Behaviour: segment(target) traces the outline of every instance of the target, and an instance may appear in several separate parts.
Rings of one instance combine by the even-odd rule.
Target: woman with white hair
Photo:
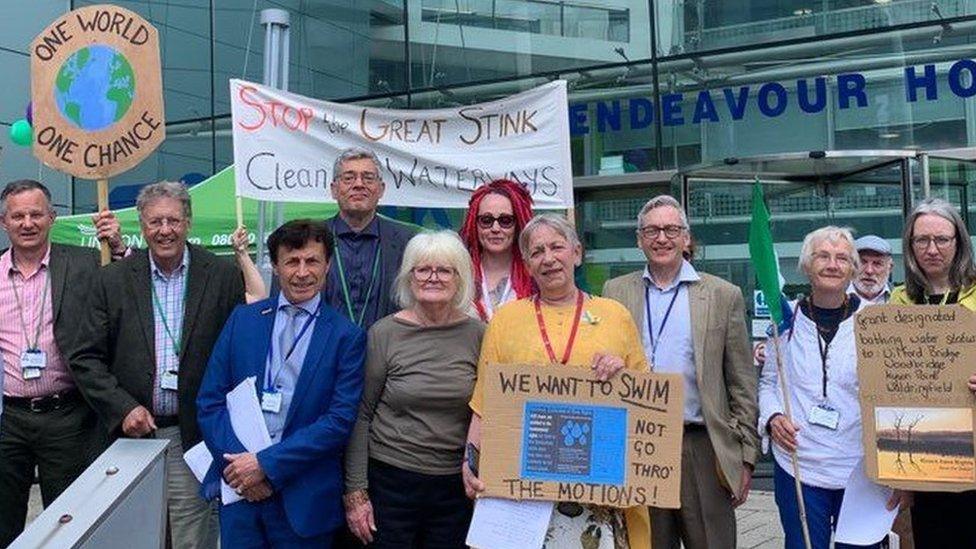
[[[573,274],[582,259],[582,247],[573,227],[563,216],[542,213],[529,221],[519,235],[520,252],[539,291],[535,296],[507,303],[495,312],[486,332],[479,361],[479,374],[489,364],[558,364],[591,368],[594,379],[607,380],[624,368],[647,372],[648,367],[636,326],[626,308],[612,300],[588,295],[576,287]],[[646,506],[621,509],[561,501],[554,508],[543,549],[595,548],[644,549],[651,544],[648,512]],[[483,394],[480,376],[470,403],[473,413],[468,434],[469,448],[479,448],[485,456],[498,449],[481,448],[481,413],[483,409]],[[462,466],[466,492],[473,499],[484,487],[466,459]]]
[[[798,265],[811,282],[811,296],[790,305],[794,313],[791,327],[781,334],[779,344],[791,407],[792,421],[785,416],[782,390],[774,358],[768,357],[760,379],[760,431],[768,434],[773,440],[775,498],[785,534],[785,548],[798,549],[804,546],[793,474],[791,454],[795,452],[797,456],[809,530],[813,549],[828,549],[848,479],[863,456],[861,418],[859,403],[853,316],[861,305],[860,298],[846,292],[860,261],[849,229],[829,226],[814,230],[804,238]],[[837,548],[852,546],[838,543]],[[880,547],[880,542],[867,547]]]
[[[942,199],[928,199],[917,204],[906,221],[903,236],[903,254],[905,265],[905,284],[892,291],[891,302],[901,304],[957,305],[976,311],[976,270],[972,243],[964,221],[954,206]],[[915,492],[912,513],[912,528],[916,549],[952,547],[976,547],[976,529],[965,527],[976,509],[976,491],[957,492]],[[976,394],[976,372],[968,380],[968,388]]]
[[[463,548],[473,504],[466,498],[461,476],[466,431],[471,414],[467,404],[474,387],[484,324],[465,313],[472,300],[473,286],[469,254],[457,235],[449,231],[419,233],[408,242],[394,288],[395,298],[403,309],[374,323],[368,334],[365,381],[358,418],[346,453],[346,494],[344,498],[349,528],[359,540],[376,548]]]

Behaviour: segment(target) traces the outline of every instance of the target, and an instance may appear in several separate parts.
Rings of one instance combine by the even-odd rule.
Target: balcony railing
[[[925,21],[937,22],[942,18],[952,18],[973,13],[972,0],[895,0],[890,2],[847,8],[831,9],[829,2],[827,11],[800,13],[792,16],[740,24],[701,29],[687,29],[680,39],[686,51],[731,47],[773,40],[827,35]],[[689,0],[685,5],[685,10],[691,9]]]
[[[422,0],[422,21],[426,22],[510,31],[575,38],[585,38],[615,42],[630,42],[630,10],[626,8],[609,8],[593,3],[574,1],[540,0],[470,0],[459,2],[444,0]]]

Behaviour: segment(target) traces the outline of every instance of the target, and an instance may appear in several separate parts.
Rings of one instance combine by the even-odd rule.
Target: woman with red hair
[[[497,308],[509,301],[526,297],[533,293],[533,282],[516,243],[521,230],[533,216],[531,196],[521,184],[511,180],[499,179],[477,189],[470,199],[468,212],[461,229],[460,234],[471,256],[475,285],[474,306],[480,318],[485,322],[489,321]]]

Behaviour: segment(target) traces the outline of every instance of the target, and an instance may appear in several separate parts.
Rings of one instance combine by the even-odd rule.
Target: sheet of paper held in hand
[[[679,375],[644,373],[624,370],[608,382],[598,382],[589,368],[541,365],[488,365],[485,374],[480,473],[488,496],[511,499],[572,501],[617,507],[647,506],[679,508],[681,451],[683,424],[683,384]]]
[[[256,388],[256,378],[252,376],[245,379],[226,395],[228,413],[233,431],[248,452],[256,453],[271,445],[271,439],[258,400]],[[243,499],[221,478],[221,500],[223,505],[227,505]]]
[[[476,500],[474,511],[465,543],[475,549],[537,549],[543,546],[554,506],[552,502],[524,501],[514,501],[496,498],[481,497]]]
[[[866,308],[856,314],[855,329],[866,472],[872,480],[892,487],[921,491],[961,491],[976,489],[976,467],[974,429],[976,399],[967,386],[967,378],[976,371],[976,314],[961,306],[895,305],[879,305]]]

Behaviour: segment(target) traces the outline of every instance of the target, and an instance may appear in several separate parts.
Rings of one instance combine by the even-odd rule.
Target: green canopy
[[[230,166],[191,188],[189,192],[192,198],[193,220],[188,238],[190,242],[203,246],[217,253],[231,253],[230,236],[236,226],[235,181],[233,166]],[[92,247],[99,247],[90,213],[58,217],[51,231],[51,241],[60,243]],[[328,203],[284,203],[284,220],[304,218],[323,219],[333,216],[338,211],[337,204]],[[145,249],[146,243],[141,233],[136,207],[114,210],[120,224],[126,245]],[[257,225],[258,201],[245,198],[243,202],[244,224],[253,232]]]

